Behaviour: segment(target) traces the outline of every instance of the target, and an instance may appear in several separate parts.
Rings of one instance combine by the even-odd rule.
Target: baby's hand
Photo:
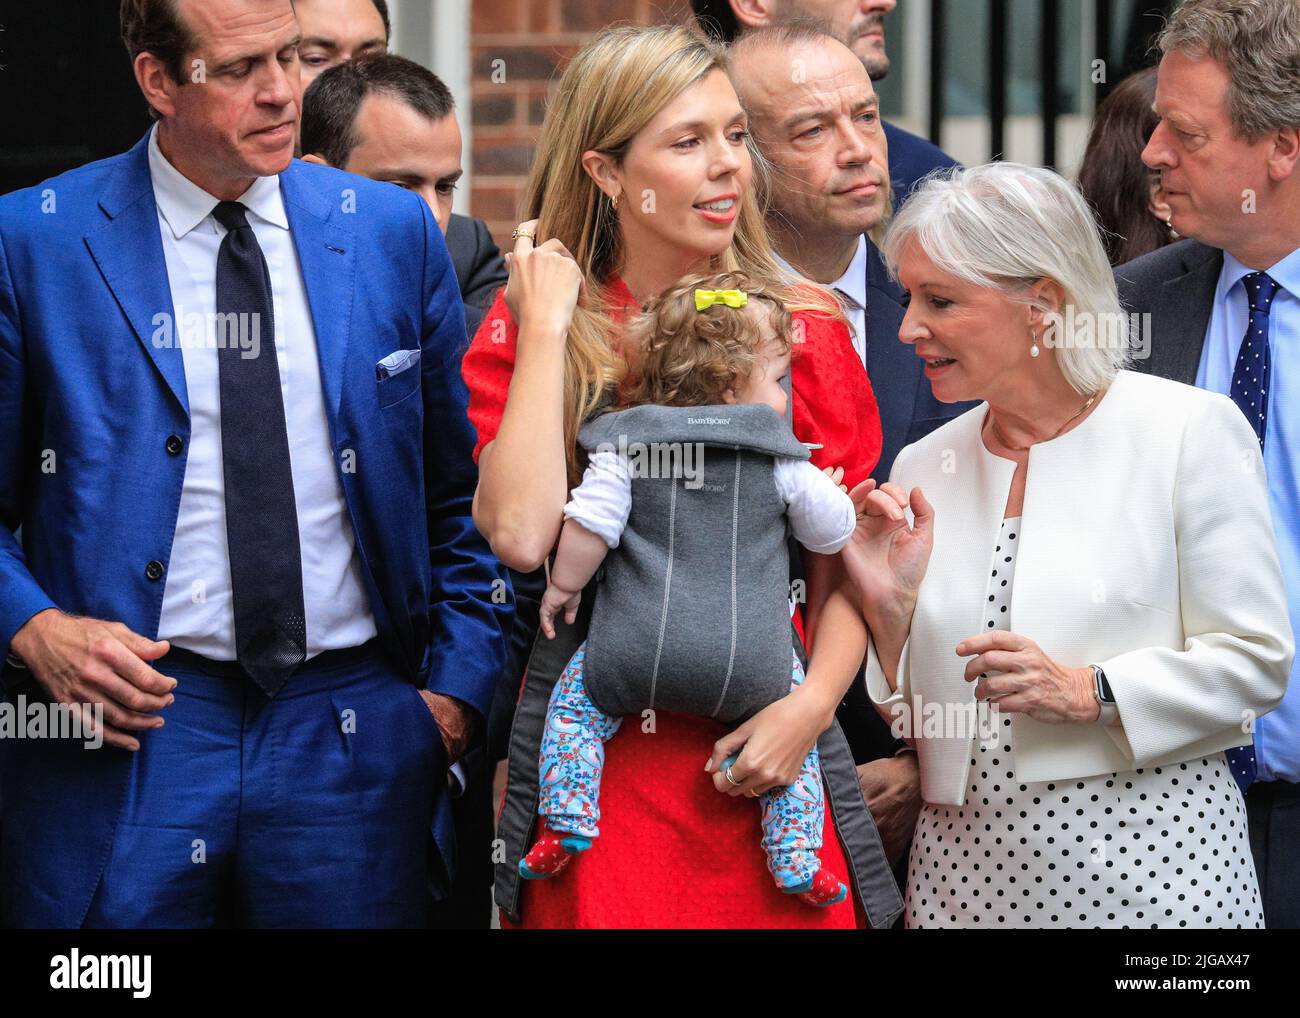
[[[573,625],[576,621],[577,613],[581,598],[581,591],[566,591],[549,583],[540,604],[539,617],[541,629],[548,639],[554,639],[556,635],[554,625],[555,616],[562,610],[566,624]]]
[[[842,482],[844,471],[844,467],[826,467],[823,471],[843,492],[848,493],[848,488]]]

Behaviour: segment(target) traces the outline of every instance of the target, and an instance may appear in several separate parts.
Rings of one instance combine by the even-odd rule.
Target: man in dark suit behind
[[[896,8],[898,0],[691,0],[696,19],[708,34],[721,41],[731,43],[753,29],[787,23],[795,19],[822,19],[832,35],[847,46],[858,58],[872,81],[882,80],[889,73],[890,61],[886,51],[884,16]],[[888,162],[895,209],[908,197],[919,181],[933,171],[959,165],[952,158],[931,142],[894,125],[880,120],[888,147]]]
[[[1251,422],[1263,447],[1271,510],[1293,629],[1300,630],[1300,491],[1296,471],[1300,448],[1300,94],[1295,75],[1300,62],[1300,4],[1286,0],[1185,0],[1163,31],[1155,106],[1160,121],[1141,158],[1160,174],[1174,229],[1188,238],[1115,269],[1120,295],[1130,311],[1151,316],[1139,322],[1135,368],[1232,396]],[[1268,927],[1300,927],[1300,885],[1294,870],[1300,847],[1300,683],[1294,668],[1286,697],[1276,711],[1254,721],[1254,746],[1228,752],[1229,765],[1246,794],[1251,841]],[[1227,491],[1235,464],[1222,465]]]
[[[461,289],[468,334],[471,338],[507,276],[502,257],[483,222],[452,213],[454,191],[461,176],[462,141],[451,94],[441,80],[419,64],[395,55],[379,54],[337,64],[319,75],[303,95],[301,143],[304,161],[328,165],[377,180],[388,181],[419,193],[429,205],[442,228]]]
[[[745,34],[732,48],[734,79],[757,145],[773,167],[770,228],[778,257],[795,272],[832,288],[840,297],[853,330],[853,343],[867,371],[882,419],[882,455],[872,476],[883,483],[899,450],[968,408],[969,404],[943,405],[934,398],[918,357],[899,338],[904,296],[889,276],[869,234],[880,226],[889,207],[888,152],[872,82],[856,55],[841,42],[807,23],[759,28]],[[916,755],[891,733],[867,699],[861,681],[853,684],[838,715],[857,762],[860,783],[892,861],[905,868],[905,852],[921,804]],[[805,82],[792,84],[788,69],[796,59],[808,70]]]

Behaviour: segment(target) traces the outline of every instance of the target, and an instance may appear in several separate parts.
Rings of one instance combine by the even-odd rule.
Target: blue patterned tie
[[[1244,277],[1243,281],[1249,301],[1249,323],[1235,364],[1230,393],[1231,397],[1245,415],[1257,435],[1262,452],[1264,445],[1267,421],[1270,368],[1269,329],[1271,303],[1279,285],[1264,272],[1254,272]],[[1253,744],[1226,750],[1226,756],[1232,773],[1244,793],[1256,778],[1257,765]]]
[[[228,342],[218,350],[224,492],[237,660],[270,698],[274,696],[305,658],[306,636],[301,550],[284,405],[274,336],[273,297],[267,263],[241,203],[225,201],[212,214],[228,230],[219,247],[216,276],[216,312],[258,322],[259,345],[254,352]]]

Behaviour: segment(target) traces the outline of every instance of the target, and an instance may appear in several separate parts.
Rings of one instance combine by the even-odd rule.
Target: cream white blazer
[[[1252,721],[1282,700],[1295,648],[1269,513],[1263,462],[1255,435],[1238,408],[1226,396],[1124,370],[1082,425],[1030,449],[1008,628],[1036,642],[1048,656],[1067,666],[1101,665],[1117,702],[1122,725],[1048,724],[1013,712],[1014,773],[1018,782],[1067,779],[1176,763],[1251,742]],[[890,479],[904,488],[920,487],[935,509],[934,546],[898,671],[898,690],[891,693],[872,647],[868,647],[867,692],[889,721],[910,709],[926,802],[963,805],[976,733],[967,724],[927,733],[919,723],[925,703],[970,705],[975,697],[955,645],[985,629],[984,604],[1015,463],[989,453],[980,438],[986,402],[900,452]]]

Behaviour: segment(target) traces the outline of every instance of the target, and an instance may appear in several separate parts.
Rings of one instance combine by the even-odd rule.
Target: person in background
[[[302,41],[299,52],[302,86],[304,90],[324,71],[343,62],[362,56],[380,54],[386,52],[391,32],[390,16],[386,0],[295,0],[294,9],[302,34]]]
[[[374,179],[391,182],[421,195],[429,206],[443,229],[460,285],[468,336],[472,336],[506,278],[505,264],[484,222],[452,212],[453,197],[462,173],[462,138],[451,93],[437,76],[419,64],[401,57],[384,53],[336,65],[319,76],[303,94],[302,142],[303,160],[334,167]]]
[[[1134,362],[1137,369],[1230,395],[1246,415],[1262,447],[1272,516],[1293,627],[1300,627],[1300,269],[1300,93],[1295,76],[1300,62],[1300,4],[1292,0],[1187,0],[1174,13],[1158,42],[1161,50],[1155,108],[1159,121],[1141,158],[1159,175],[1175,231],[1188,238],[1115,269],[1121,297],[1131,312],[1150,313],[1149,357]],[[1228,754],[1233,770],[1246,792],[1253,852],[1261,886],[1265,920],[1271,928],[1300,928],[1300,890],[1295,861],[1300,852],[1300,686],[1295,669],[1282,706],[1254,723],[1254,744]],[[1226,478],[1236,469],[1226,462],[1221,468]]]
[[[1152,109],[1156,88],[1156,68],[1149,68],[1136,73],[1121,81],[1098,108],[1077,180],[1083,195],[1096,214],[1110,264],[1119,265],[1156,250],[1179,238],[1169,223],[1169,207],[1159,192],[1159,175],[1147,169],[1140,157],[1159,120]]]
[[[872,81],[882,80],[892,67],[886,48],[884,16],[896,8],[898,0],[691,0],[697,23],[713,38],[730,43],[752,29],[804,18],[821,19],[830,22],[829,32],[852,50]],[[918,182],[935,170],[954,167],[957,162],[931,142],[881,119],[889,157],[889,175],[892,185],[894,209],[904,202]],[[788,67],[785,71],[787,82],[791,75]]]
[[[887,143],[872,82],[856,54],[826,31],[825,23],[805,19],[762,27],[745,33],[730,49],[737,90],[750,115],[754,143],[771,165],[769,229],[780,261],[795,272],[831,288],[840,298],[851,326],[855,351],[866,369],[881,415],[882,451],[871,477],[886,481],[898,451],[974,405],[968,402],[942,403],[933,396],[920,359],[898,337],[904,313],[902,291],[890,277],[870,235],[880,227],[888,210]],[[860,785],[901,879],[905,871],[907,846],[921,802],[915,752],[893,734],[868,702],[861,682],[851,685],[837,713],[854,754]],[[788,70],[794,60],[809,68],[805,82],[792,84]]]

